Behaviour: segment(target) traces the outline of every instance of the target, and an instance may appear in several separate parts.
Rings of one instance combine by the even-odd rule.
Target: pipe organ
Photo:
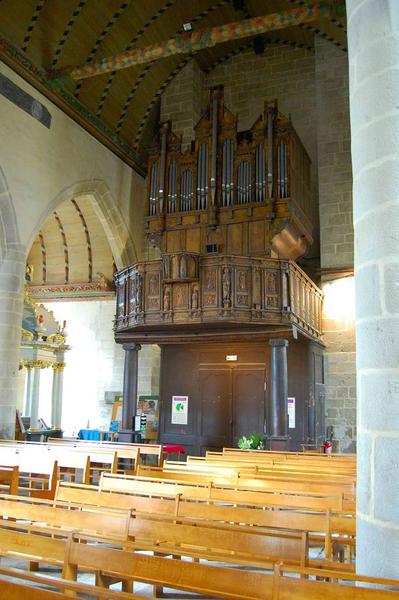
[[[195,128],[195,138],[184,153],[181,148],[181,142],[168,123],[162,124],[158,136],[149,151],[148,170],[148,214],[144,227],[149,242],[160,249],[160,259],[131,266],[117,274],[117,299],[116,335],[124,339],[139,338],[149,332],[161,338],[168,329],[187,327],[205,332],[209,327],[242,330],[257,326],[290,328],[294,324],[314,340],[321,336],[321,292],[293,261],[304,254],[312,243],[310,215],[310,160],[289,118],[278,112],[277,102],[266,102],[262,113],[249,131],[237,132],[237,118],[223,103],[223,87],[211,89],[208,108]]]

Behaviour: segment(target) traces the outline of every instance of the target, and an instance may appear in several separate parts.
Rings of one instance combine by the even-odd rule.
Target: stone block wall
[[[194,127],[201,117],[207,101],[205,87],[205,76],[195,60],[191,60],[179,73],[172,81],[161,98],[161,123],[172,119],[172,127],[174,132],[182,137],[183,150],[185,150],[190,142],[194,137]]]
[[[355,325],[353,308],[354,294],[353,276],[354,248],[352,205],[352,175],[350,147],[349,92],[349,79],[347,57],[341,50],[326,40],[316,37],[315,42],[316,59],[317,141],[319,193],[321,279],[329,309],[325,311],[323,326],[326,349],[325,359],[326,389],[326,424],[334,428],[335,451],[355,452],[356,426],[356,364]],[[346,282],[339,279],[343,276],[350,277]]]

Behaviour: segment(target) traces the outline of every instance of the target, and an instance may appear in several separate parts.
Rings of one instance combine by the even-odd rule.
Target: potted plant
[[[259,433],[252,433],[249,437],[243,436],[238,440],[238,447],[241,449],[264,449],[264,441],[262,437]]]

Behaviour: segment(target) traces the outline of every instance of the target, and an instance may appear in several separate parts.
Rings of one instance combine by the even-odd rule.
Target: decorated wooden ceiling
[[[343,0],[326,0],[320,3],[309,0],[0,0],[0,57],[104,143],[140,172],[144,173],[146,142],[153,132],[157,121],[159,100],[163,90],[189,60],[196,60],[203,70],[209,70],[223,59],[248,47],[256,37],[266,43],[286,43],[301,47],[313,48],[315,34],[325,37],[345,50],[346,36]],[[272,25],[259,33],[259,21],[251,21],[244,36],[240,36],[240,26],[228,26],[233,23],[245,24],[246,20],[273,14]],[[209,34],[201,37],[196,46],[190,36],[197,35],[199,31],[227,25],[223,31],[219,30],[212,41]],[[74,69],[88,65],[94,73],[83,79],[73,79],[69,76]],[[133,52],[138,59],[133,66],[125,66]],[[154,44],[160,47],[157,57],[147,49]],[[190,22],[193,31],[184,34],[182,26]],[[174,37],[172,43],[162,46],[162,42]],[[108,71],[100,71],[108,62]],[[116,57],[114,61],[105,59]]]
[[[27,261],[27,270],[31,295],[37,299],[93,298],[114,295],[113,274],[116,269],[111,249],[102,225],[89,196],[80,196],[77,198],[63,202],[45,221],[31,248]]]

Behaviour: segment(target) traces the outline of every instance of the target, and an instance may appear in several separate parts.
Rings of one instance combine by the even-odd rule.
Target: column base
[[[289,441],[291,439],[287,436],[274,436],[267,439],[267,449],[269,450],[284,451],[288,451],[289,449]]]

